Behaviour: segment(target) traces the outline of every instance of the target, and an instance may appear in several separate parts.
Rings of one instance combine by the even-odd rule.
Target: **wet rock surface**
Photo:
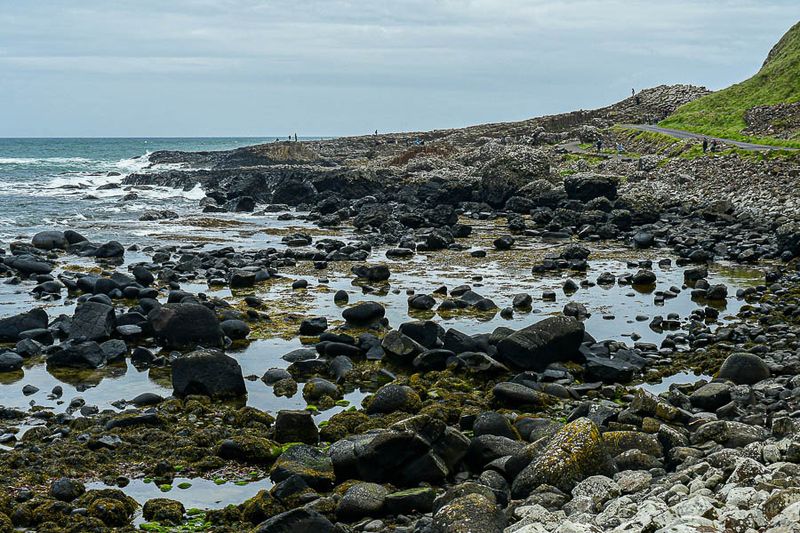
[[[562,142],[613,139],[612,122],[658,117],[705,91],[685,86],[656,88],[608,109],[463,130],[300,143],[277,143],[224,152],[155,152],[150,160],[184,167],[129,175],[124,186],[203,187],[202,224],[194,232],[209,242],[143,244],[53,228],[2,246],[0,294],[13,306],[0,317],[0,479],[9,490],[0,500],[0,530],[130,531],[143,520],[156,531],[182,527],[214,531],[566,532],[571,531],[792,531],[800,508],[800,298],[800,236],[792,199],[769,184],[770,201],[741,189],[718,187],[724,175],[769,175],[780,183],[798,170],[792,159],[747,160],[731,156],[692,159],[644,153],[634,161],[567,152]],[[176,225],[182,214],[150,210],[141,220]],[[245,222],[273,214],[272,227],[254,229]],[[235,244],[218,237],[226,224],[239,231]],[[210,484],[214,499],[199,498]]]

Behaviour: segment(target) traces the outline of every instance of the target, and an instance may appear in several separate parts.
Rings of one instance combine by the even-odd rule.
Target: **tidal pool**
[[[663,378],[658,383],[641,383],[635,387],[657,395],[662,393],[668,391],[671,385],[676,384],[680,385],[685,384],[693,384],[700,380],[712,381],[713,377],[705,374],[700,374],[686,371],[682,371]]]
[[[255,295],[267,302],[265,312],[272,318],[248,345],[229,348],[228,353],[239,361],[246,379],[247,404],[274,414],[281,409],[305,409],[301,383],[292,398],[278,397],[259,379],[268,368],[289,366],[280,356],[303,345],[296,332],[302,317],[325,316],[332,328],[340,325],[343,306],[333,303],[333,293],[345,289],[352,303],[375,300],[385,306],[391,328],[413,319],[434,319],[445,328],[455,328],[469,334],[489,332],[500,326],[522,328],[561,311],[569,301],[584,304],[591,316],[585,319],[586,330],[596,339],[659,344],[669,332],[655,331],[648,324],[655,315],[678,314],[683,324],[693,309],[705,307],[709,303],[693,300],[683,281],[683,267],[658,265],[658,260],[670,256],[659,250],[633,250],[612,244],[587,243],[592,250],[587,272],[559,271],[532,274],[531,267],[550,254],[556,255],[569,241],[550,242],[535,236],[519,236],[513,250],[494,251],[490,240],[499,233],[496,224],[480,221],[475,222],[475,234],[463,243],[471,249],[485,249],[488,255],[480,260],[470,256],[468,249],[421,253],[404,260],[386,258],[387,247],[376,247],[367,262],[386,262],[393,272],[388,282],[371,284],[354,281],[350,262],[331,262],[325,270],[315,270],[309,261],[281,269],[281,277],[247,290],[232,292],[227,288],[209,287],[202,278],[181,284],[183,289],[226,299],[239,306],[245,295]],[[42,358],[29,360],[21,371],[0,375],[0,405],[22,409],[35,405],[59,412],[66,410],[75,398],[99,409],[125,409],[120,400],[129,400],[146,391],[166,396],[172,394],[169,368],[138,369],[124,361],[97,370],[83,371],[47,368]],[[353,237],[352,230],[321,231],[302,221],[278,221],[276,216],[226,215],[217,226],[200,218],[186,221],[141,225],[145,244],[181,244],[175,237],[154,235],[156,229],[167,227],[194,228],[198,235],[218,238],[231,245],[249,248],[268,246],[283,247],[280,236],[299,231],[334,235],[345,241]],[[497,311],[424,312],[408,310],[408,294],[430,294],[443,285],[449,289],[465,284],[497,304]],[[738,288],[762,283],[763,275],[758,269],[741,268],[722,263],[709,265],[709,283],[726,283],[730,294],[725,302],[715,304],[721,317],[709,326],[713,328],[725,323],[739,311],[744,301],[734,297]],[[24,280],[20,285],[0,285],[0,316],[6,316],[44,305],[51,316],[74,313],[74,297],[45,303],[35,300],[29,291],[35,283]],[[561,289],[566,280],[594,282],[601,273],[608,272],[616,277],[639,270],[626,261],[651,260],[657,279],[655,288],[644,290],[625,285],[587,285],[568,295]],[[359,406],[369,391],[356,389],[345,391],[346,404],[315,414],[317,423],[352,405]],[[532,309],[503,318],[498,311],[510,305],[515,294],[526,292],[533,297]],[[117,270],[125,273],[129,264],[149,261],[149,254],[130,250]],[[61,260],[73,268],[98,269],[94,260],[69,256]],[[677,296],[656,304],[655,293],[674,286],[682,289]],[[292,290],[291,282],[301,277],[309,281],[308,289]],[[186,251],[218,248],[222,243],[213,242],[191,247]],[[545,301],[541,295],[547,290],[556,292],[556,301]],[[58,385],[64,390],[60,397],[52,397],[51,390]],[[23,396],[24,385],[35,386],[39,390]],[[233,237],[246,227],[251,237]],[[30,423],[17,424],[18,436]],[[434,294],[438,305],[444,298]]]
[[[274,485],[269,478],[258,480],[226,481],[222,482],[201,478],[190,478],[176,477],[170,485],[160,485],[151,480],[133,479],[123,487],[106,484],[102,482],[91,482],[86,484],[86,490],[115,488],[119,489],[142,505],[149,500],[155,498],[167,498],[181,502],[187,510],[193,509],[204,510],[219,509],[231,504],[237,505],[254,496],[261,490],[268,490]],[[137,525],[143,522],[140,507],[133,522]]]

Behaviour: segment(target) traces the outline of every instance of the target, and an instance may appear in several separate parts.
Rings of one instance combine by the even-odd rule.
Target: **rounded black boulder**
[[[390,384],[379,388],[371,399],[367,408],[367,414],[391,413],[397,411],[402,411],[414,413],[421,408],[421,401],[419,395],[411,387],[393,384]]]
[[[357,325],[361,325],[370,324],[380,320],[385,316],[385,308],[380,304],[376,302],[365,302],[353,306],[343,311],[342,314],[343,318],[349,323]]]
[[[213,350],[197,350],[177,359],[172,364],[172,374],[173,394],[178,397],[182,397],[192,394],[204,395],[214,398],[227,398],[243,396],[247,393],[245,384],[240,366],[236,360],[219,351]]]
[[[220,326],[225,335],[234,340],[239,340],[246,339],[250,332],[250,327],[244,321],[236,319],[230,319],[222,322]]]
[[[36,248],[46,250],[60,249],[65,250],[69,247],[69,243],[65,237],[63,232],[57,231],[42,231],[33,236],[31,244]]]
[[[160,342],[169,347],[193,347],[199,345],[211,347],[222,347],[224,338],[224,334],[216,317],[212,311],[203,305],[191,303],[168,303],[150,312],[148,319],[153,329],[154,335]]]
[[[255,533],[295,533],[299,532],[332,533],[335,531],[335,525],[322,515],[313,510],[304,508],[297,508],[292,510],[276,515],[258,525],[253,531]]]
[[[737,384],[754,384],[769,378],[771,374],[768,366],[761,358],[756,355],[744,352],[731,354],[723,363],[717,376],[718,378],[727,379]]]
[[[50,495],[59,501],[70,502],[81,496],[85,491],[85,486],[80,481],[65,477],[63,477],[52,483],[50,490]]]
[[[0,354],[0,372],[12,372],[21,369],[24,363],[24,359],[18,354],[14,352],[8,351]]]

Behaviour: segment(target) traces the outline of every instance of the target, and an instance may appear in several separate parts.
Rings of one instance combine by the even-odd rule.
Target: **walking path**
[[[794,151],[798,148],[792,148],[757,144],[709,136],[676,129],[665,128],[653,125],[633,125],[623,124],[621,126],[626,128],[663,134],[682,139],[697,139],[701,140],[705,137],[709,142],[713,140],[745,150],[755,151],[774,150],[785,150]]]

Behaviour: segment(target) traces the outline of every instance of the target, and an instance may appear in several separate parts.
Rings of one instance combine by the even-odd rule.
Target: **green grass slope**
[[[800,102],[800,23],[796,23],[772,49],[759,72],[747,80],[727,88],[700,98],[682,106],[658,125],[665,127],[680,129],[730,139],[786,146],[800,147],[800,139],[797,134],[792,140],[748,136],[742,132],[747,126],[744,118],[746,111],[756,106]]]

